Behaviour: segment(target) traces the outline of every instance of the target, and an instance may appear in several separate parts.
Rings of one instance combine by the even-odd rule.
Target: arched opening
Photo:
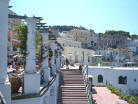
[[[75,56],[75,63],[78,63],[78,56]]]
[[[118,81],[119,84],[127,84],[127,76],[123,77],[124,76],[119,76]]]
[[[90,62],[90,53],[88,52],[87,54],[88,58],[88,62]]]
[[[98,75],[98,83],[103,83],[103,76],[102,75]]]
[[[74,53],[75,59],[75,63],[78,63],[78,53],[76,52]]]

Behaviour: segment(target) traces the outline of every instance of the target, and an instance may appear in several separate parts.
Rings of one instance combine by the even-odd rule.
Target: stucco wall
[[[35,98],[25,99],[16,100],[12,100],[12,104],[40,104],[40,96],[39,98]]]
[[[92,75],[93,77],[93,85],[106,85],[106,80],[108,84],[110,83],[111,85],[119,89],[120,88],[122,89],[124,93],[128,93],[130,89],[131,90],[138,90],[138,70],[133,70],[133,68],[128,70],[122,69],[117,69],[105,68],[107,67],[103,68],[93,67],[89,67],[88,71],[89,75]],[[119,76],[127,76],[127,84],[118,84],[118,80]],[[103,83],[98,83],[98,75],[102,75],[103,77]],[[136,82],[134,81],[136,78]]]
[[[75,63],[75,56],[79,57],[78,58],[78,63],[83,63],[85,65],[91,65],[92,63],[92,56],[94,55],[94,51],[92,50],[80,48],[68,47],[64,47],[64,52],[63,53],[65,57],[69,59],[70,62],[70,56],[71,58],[71,62],[74,63]],[[89,63],[88,61],[88,55],[90,59]],[[84,52],[84,56],[83,54]],[[84,61],[83,59],[84,57]]]

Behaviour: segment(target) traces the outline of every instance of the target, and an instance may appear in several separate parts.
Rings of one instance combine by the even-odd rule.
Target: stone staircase
[[[77,69],[62,69],[61,72],[60,78],[60,82],[59,91],[58,100],[57,104],[88,104],[88,98],[84,82],[82,73]]]

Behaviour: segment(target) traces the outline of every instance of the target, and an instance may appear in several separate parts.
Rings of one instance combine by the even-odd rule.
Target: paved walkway
[[[112,93],[111,92],[108,88],[104,87],[93,87],[93,98],[96,100],[97,104],[128,104],[126,101],[119,99],[120,98],[116,95]]]

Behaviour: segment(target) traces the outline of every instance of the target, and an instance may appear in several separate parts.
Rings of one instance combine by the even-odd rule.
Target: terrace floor
[[[92,94],[94,99],[96,100],[97,104],[128,104],[126,101],[119,99],[120,98],[116,95],[112,93],[111,92],[108,88],[104,87],[93,87],[93,94]]]

